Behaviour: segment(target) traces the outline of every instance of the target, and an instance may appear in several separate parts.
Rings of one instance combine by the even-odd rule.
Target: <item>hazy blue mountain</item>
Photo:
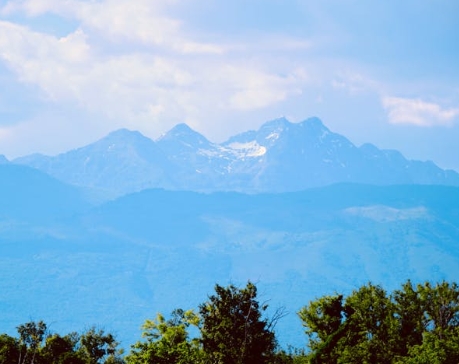
[[[222,144],[213,143],[183,123],[178,125],[154,142],[137,132],[121,130],[112,133],[99,141],[88,146],[53,157],[33,155],[15,159],[15,163],[24,164],[37,168],[67,183],[104,193],[108,196],[117,196],[151,187],[179,190],[188,190],[208,192],[217,191],[234,191],[256,193],[297,191],[307,188],[345,182],[385,185],[396,184],[426,184],[459,185],[459,174],[454,171],[442,170],[433,163],[407,160],[400,152],[392,150],[381,150],[370,143],[357,147],[342,135],[331,132],[318,118],[311,118],[299,123],[292,123],[283,118],[267,122],[256,131],[249,131],[232,137]]]
[[[104,138],[90,145],[52,157],[36,154],[16,159],[15,163],[28,165],[43,171],[58,179],[70,184],[94,190],[104,196],[111,197],[156,186],[171,187],[168,177],[170,165],[165,155],[152,140],[145,137],[138,132],[122,129],[111,133]]]
[[[2,222],[2,226],[5,227],[10,223],[47,222],[68,217],[80,213],[89,206],[82,192],[74,187],[63,183],[38,170],[25,166],[10,164],[0,164],[0,218]]]
[[[139,327],[145,319],[154,317],[158,311],[166,314],[175,308],[193,308],[205,300],[215,284],[245,284],[249,278],[258,284],[261,300],[268,301],[271,307],[285,306],[289,314],[277,326],[280,342],[301,346],[305,338],[295,313],[310,300],[321,295],[349,291],[368,281],[393,289],[410,277],[413,281],[456,280],[459,272],[459,187],[425,185],[379,186],[343,184],[286,193],[249,195],[234,192],[202,193],[151,189],[132,194],[90,209],[79,209],[63,198],[74,193],[41,172],[13,165],[2,177],[3,202],[10,193],[15,193],[22,210],[29,209],[34,215],[50,209],[51,220],[30,223],[27,216],[15,215],[16,224],[7,223],[13,215],[11,207],[2,209],[0,224],[0,310],[0,331],[13,333],[18,324],[34,319],[45,319],[55,331],[81,330],[95,323],[118,334],[125,347],[140,338]],[[7,177],[24,173],[20,180],[6,185]],[[67,207],[64,218],[56,218],[60,207]],[[30,187],[40,199],[31,198]]]

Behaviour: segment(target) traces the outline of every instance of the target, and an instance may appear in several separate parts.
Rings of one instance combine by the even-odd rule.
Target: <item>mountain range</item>
[[[342,135],[332,132],[317,118],[311,118],[299,123],[291,123],[283,117],[263,124],[258,131],[250,131],[233,136],[221,144],[213,143],[185,124],[180,124],[154,141],[137,132],[123,129],[112,132],[104,138],[87,146],[54,156],[35,154],[15,159],[13,163],[31,166],[67,183],[84,188],[102,196],[115,197],[149,188],[158,188],[207,192],[220,191],[235,191],[249,193],[298,191],[308,188],[346,182],[383,185],[398,184],[428,184],[459,185],[459,174],[451,170],[442,170],[432,162],[425,162],[408,160],[396,150],[381,150],[370,143],[357,147]]]
[[[166,315],[176,308],[195,308],[212,294],[214,283],[243,285],[250,279],[259,286],[260,301],[267,302],[273,310],[282,305],[289,314],[275,326],[280,343],[304,347],[306,337],[295,313],[311,300],[325,294],[347,293],[370,281],[389,290],[397,289],[408,278],[414,282],[456,280],[459,275],[459,186],[457,172],[440,170],[431,162],[408,161],[398,152],[378,149],[372,145],[355,146],[344,137],[331,132],[316,118],[295,124],[279,118],[265,124],[258,130],[237,135],[220,144],[212,143],[182,123],[155,141],[133,131],[119,130],[93,144],[55,156],[33,155],[10,161],[0,157],[0,330],[13,335],[16,326],[31,320],[45,320],[51,329],[61,332],[78,331],[97,324],[117,335],[125,348],[140,338],[140,324],[160,312]]]

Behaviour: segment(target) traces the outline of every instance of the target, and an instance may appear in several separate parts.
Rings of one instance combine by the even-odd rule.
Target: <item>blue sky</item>
[[[238,132],[257,128],[266,121],[283,115],[294,123],[316,115],[333,131],[343,134],[356,144],[370,142],[381,148],[398,149],[409,159],[432,160],[442,167],[459,170],[459,51],[456,41],[459,30],[459,2],[455,0],[380,1],[362,0],[231,0],[18,0],[0,2],[0,152],[11,158],[35,152],[54,154],[92,142],[113,130],[123,127],[137,130],[154,139],[178,123],[185,122],[212,141],[219,142]]]

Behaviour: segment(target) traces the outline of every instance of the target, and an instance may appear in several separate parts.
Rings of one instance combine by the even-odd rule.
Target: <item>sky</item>
[[[455,0],[230,0],[0,0],[0,153],[11,159],[36,152],[53,155],[94,142],[114,130],[121,128],[137,130],[154,140],[180,122],[184,122],[214,142],[222,142],[236,133],[259,128],[264,122],[283,116],[295,123],[313,116],[319,117],[330,130],[342,134],[358,146],[367,142],[384,149],[398,149],[409,159],[432,160],[442,168],[459,169],[459,2]]]

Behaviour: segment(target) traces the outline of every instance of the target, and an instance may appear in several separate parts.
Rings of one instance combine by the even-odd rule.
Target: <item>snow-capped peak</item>
[[[255,140],[253,141],[244,143],[234,142],[228,145],[228,146],[236,152],[239,156],[246,157],[258,157],[262,156],[266,154],[267,148],[258,144]]]

